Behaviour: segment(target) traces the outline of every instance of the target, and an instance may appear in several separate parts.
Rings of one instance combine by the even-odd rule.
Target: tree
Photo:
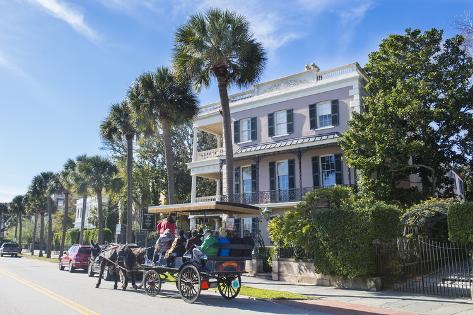
[[[178,29],[175,36],[174,61],[174,68],[178,77],[187,80],[191,80],[196,88],[210,85],[211,77],[215,77],[218,84],[223,121],[224,139],[226,158],[226,180],[228,196],[233,196],[233,150],[231,132],[231,121],[229,104],[228,89],[230,85],[246,86],[255,82],[261,74],[266,60],[265,52],[261,44],[254,39],[249,29],[249,22],[242,16],[230,11],[215,9],[210,9],[205,15],[201,14],[192,15],[186,24]]]
[[[67,230],[67,222],[69,215],[69,197],[71,193],[74,189],[74,174],[76,166],[76,162],[72,159],[68,159],[64,165],[62,171],[58,175],[58,179],[60,182],[62,187],[62,191],[64,195],[64,214],[62,224],[62,230],[60,246],[60,250],[59,259],[60,259],[64,250],[65,239]]]
[[[473,53],[473,12],[469,11],[466,11],[463,16],[462,16],[455,21],[456,22],[456,26],[461,35],[465,38],[465,43],[464,41],[465,47],[471,52],[469,53]]]
[[[167,198],[168,204],[175,204],[175,198],[174,157],[171,135],[172,126],[181,124],[192,119],[198,113],[198,102],[189,81],[184,81],[178,82],[168,68],[164,67],[160,67],[154,73],[148,72],[143,74],[138,77],[135,83],[135,87],[131,88],[129,95],[130,103],[147,133],[157,133],[160,125],[164,141],[166,167],[168,188]]]
[[[470,83],[473,72],[473,59],[468,56],[463,48],[463,37],[457,36],[442,41],[443,32],[435,29],[424,32],[408,29],[404,35],[391,35],[382,41],[378,51],[371,53],[365,70],[369,78],[365,88],[368,95],[363,98],[363,113],[354,113],[348,131],[344,133],[340,142],[349,166],[355,168],[360,176],[359,182],[362,193],[386,201],[398,200],[405,204],[439,194],[448,195],[451,191],[451,181],[445,176],[452,163],[461,164],[467,163],[473,149],[473,90]],[[413,174],[419,174],[422,190],[402,188],[403,183]]]
[[[31,186],[30,185],[31,194],[38,212],[40,215],[40,243],[39,256],[42,257],[43,256],[44,240],[44,227],[45,223],[44,220],[45,210],[48,209],[48,215],[51,215],[51,211],[52,213],[50,202],[48,202],[49,197],[48,192],[48,184],[54,175],[54,173],[50,172],[43,172],[33,178]]]
[[[102,123],[100,127],[102,137],[108,144],[113,146],[118,144],[122,144],[124,139],[126,140],[127,164],[127,216],[126,239],[127,243],[132,243],[132,182],[133,156],[133,142],[136,132],[136,123],[129,105],[127,101],[124,101],[119,104],[112,105],[111,109],[106,119]]]
[[[7,212],[8,211],[8,207],[7,203],[0,203],[0,235],[3,235],[4,229],[4,225],[3,227],[4,221],[4,216]]]
[[[86,154],[76,157],[75,168],[72,177],[75,192],[82,197],[81,222],[79,237],[79,244],[83,244],[84,237],[85,221],[86,212],[87,206],[87,201],[90,189],[86,174],[84,171],[85,167],[80,166],[87,163],[88,158]]]
[[[102,195],[104,189],[111,189],[115,186],[120,185],[115,181],[119,180],[116,177],[118,170],[114,164],[107,159],[99,156],[94,156],[90,157],[87,157],[84,161],[77,164],[78,173],[83,175],[88,187],[94,191],[97,197],[98,231],[98,240],[99,244],[103,244],[104,240],[104,236],[103,232],[104,226],[104,219]]]
[[[22,214],[24,213],[25,209],[25,203],[24,196],[22,195],[16,195],[12,200],[10,204],[11,212],[15,215],[17,216],[18,234],[18,242],[21,248],[22,240]]]

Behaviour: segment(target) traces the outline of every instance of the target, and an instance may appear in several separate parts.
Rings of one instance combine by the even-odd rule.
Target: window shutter
[[[295,160],[293,159],[289,159],[288,162],[288,179],[289,189],[295,189]]]
[[[335,164],[336,178],[336,184],[339,185],[343,184],[343,172],[341,155],[339,154],[335,154],[337,155],[334,155]]]
[[[270,113],[269,115],[268,113],[268,135],[269,137],[273,137],[274,135],[274,113]]]
[[[251,170],[252,186],[252,191],[253,193],[257,192],[257,169],[256,164],[252,164],[251,166]]]
[[[310,125],[310,129],[317,129],[317,115],[316,104],[311,104],[310,106],[309,104],[309,109]]]
[[[339,125],[339,100],[332,100],[331,103],[331,109],[332,125],[335,126]]]
[[[239,194],[240,192],[240,167],[235,167],[234,178],[234,192],[235,194]]]
[[[287,133],[290,134],[294,132],[294,128],[293,113],[293,109],[289,109],[288,111],[287,109]]]
[[[234,143],[239,143],[240,141],[240,121],[238,120],[237,119],[234,123]]]
[[[320,187],[321,186],[320,181],[320,170],[319,163],[320,161],[319,156],[315,156],[313,157],[312,158],[312,164],[313,182],[313,187],[316,188]]]
[[[241,237],[241,218],[235,218],[234,223],[235,238],[236,237]]]
[[[276,189],[276,177],[275,162],[269,162],[269,169],[270,185],[270,189],[271,191],[275,191]]]
[[[259,218],[257,218],[253,217],[252,220],[252,230],[251,232],[253,237],[257,237],[259,233]]]
[[[256,117],[252,117],[254,118],[251,118],[251,140],[257,140],[257,122]]]

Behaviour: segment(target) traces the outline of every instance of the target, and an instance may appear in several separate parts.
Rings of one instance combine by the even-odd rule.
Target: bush
[[[376,273],[375,256],[373,240],[392,241],[400,234],[400,209],[395,206],[368,200],[355,200],[354,194],[345,188],[341,190],[336,187],[313,192],[306,195],[303,202],[298,205],[295,210],[286,212],[284,216],[272,219],[269,224],[269,230],[270,236],[277,245],[285,247],[294,247],[297,258],[313,260],[317,272],[350,278],[372,276]],[[330,201],[324,204],[320,202],[322,198]]]
[[[405,228],[404,235],[411,237],[415,237],[419,236],[431,239],[436,239],[442,241],[446,241],[448,238],[448,230],[447,215],[449,207],[453,204],[457,203],[458,201],[452,198],[444,199],[433,198],[415,205],[408,209],[403,215],[401,219],[401,223]]]
[[[448,213],[448,230],[449,240],[451,241],[469,245],[473,244],[473,202],[466,202],[464,203],[458,203],[454,204],[449,208]]]

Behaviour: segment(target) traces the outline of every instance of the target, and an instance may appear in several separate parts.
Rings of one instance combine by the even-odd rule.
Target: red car
[[[63,253],[62,257],[60,259],[59,265],[59,269],[63,271],[67,265],[69,272],[73,272],[76,269],[83,269],[87,270],[90,256],[91,256],[91,252],[92,246],[88,245],[81,245],[75,244],[70,247],[68,251]]]

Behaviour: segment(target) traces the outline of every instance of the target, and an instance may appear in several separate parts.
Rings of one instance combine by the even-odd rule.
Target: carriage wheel
[[[161,287],[161,280],[160,275],[157,271],[153,270],[150,270],[145,273],[143,281],[143,286],[147,295],[151,296],[155,296],[160,293]]]
[[[241,277],[238,273],[233,275],[228,275],[217,278],[217,285],[219,293],[226,299],[231,300],[229,299],[233,299],[238,296],[241,286]]]
[[[189,264],[184,267],[180,270],[178,277],[178,289],[181,296],[184,301],[188,303],[194,303],[198,298],[200,294],[201,288],[201,278],[198,270],[193,264]]]

